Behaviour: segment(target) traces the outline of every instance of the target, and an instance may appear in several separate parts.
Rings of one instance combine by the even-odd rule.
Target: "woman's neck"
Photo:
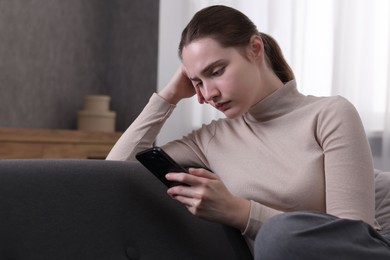
[[[264,66],[264,70],[263,68],[260,72],[262,76],[260,85],[261,89],[259,97],[258,102],[262,100],[283,86],[284,84],[277,76],[272,69],[271,70],[268,66]]]

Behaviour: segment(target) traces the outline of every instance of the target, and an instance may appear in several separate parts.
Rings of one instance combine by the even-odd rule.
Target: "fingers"
[[[202,178],[213,179],[218,179],[218,176],[215,174],[205,169],[201,168],[189,168],[188,171],[189,174],[193,176],[204,177]]]
[[[190,186],[180,185],[169,188],[167,192],[169,196],[184,205],[192,214],[201,218],[230,225],[243,231],[246,227],[250,210],[250,201],[246,199],[237,197],[230,192],[217,175],[205,169],[199,168],[190,168],[187,173],[170,173],[165,176],[168,180],[187,184]]]
[[[198,186],[190,186],[178,185],[173,187],[172,187],[167,190],[167,193],[171,198],[176,200],[185,206],[192,214],[197,215],[198,210],[202,200],[202,195],[204,191]],[[172,174],[175,175],[180,175],[178,174]],[[186,175],[190,175],[188,174],[183,174]]]
[[[169,196],[183,203],[184,204],[191,206],[194,204],[192,203],[188,203],[192,200],[196,197],[197,197],[196,191],[192,188],[188,186],[178,185],[179,186],[175,186],[168,189],[167,192]]]
[[[190,168],[189,170],[188,168],[188,173],[169,173],[165,176],[167,180],[186,184],[190,186],[202,185],[203,184],[208,180],[206,179],[213,179],[213,180],[218,178],[218,176],[204,169],[200,168],[199,169],[195,168]]]
[[[167,193],[172,197],[176,198],[177,196],[188,197],[194,197],[196,192],[195,193],[196,187],[200,186],[204,183],[204,179],[203,179],[206,174],[204,172],[202,176],[201,171],[197,171],[196,169],[190,168],[188,173],[169,173],[166,175],[166,179],[172,182],[178,182],[176,183],[186,184],[184,185],[176,185],[168,189]],[[187,185],[189,186],[184,186]]]
[[[200,200],[199,199],[195,199],[190,197],[180,196],[176,196],[175,199],[184,205],[192,214],[196,215],[198,211],[198,208],[200,204]]]
[[[182,185],[178,185],[171,188],[167,190],[168,195],[184,204],[188,207],[194,207],[194,201],[200,201],[211,184],[210,181],[214,181],[219,179],[219,177],[213,173],[201,168],[198,169],[194,168],[190,168],[187,173],[168,173],[166,176],[167,180],[177,182],[188,185],[189,186]]]
[[[203,96],[201,92],[199,87],[197,86],[195,86],[195,91],[197,95],[198,101],[200,104],[208,103]]]

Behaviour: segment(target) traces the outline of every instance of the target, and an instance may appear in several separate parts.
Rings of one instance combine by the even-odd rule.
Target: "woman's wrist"
[[[163,88],[158,94],[158,95],[169,103],[173,105],[176,105],[181,99],[181,98],[177,96],[174,92],[171,91],[167,88]]]
[[[230,225],[238,229],[242,232],[246,229],[247,223],[249,218],[250,210],[250,201],[236,196],[234,204],[234,209],[232,210],[231,221]]]

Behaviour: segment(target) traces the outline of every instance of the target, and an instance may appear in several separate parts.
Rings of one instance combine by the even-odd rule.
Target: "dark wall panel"
[[[158,17],[159,0],[66,0],[0,0],[0,127],[23,127],[65,129],[76,129],[77,112],[83,108],[85,94],[105,94],[111,96],[111,110],[117,112],[117,130],[122,131],[132,122],[141,110],[156,87],[157,75]]]

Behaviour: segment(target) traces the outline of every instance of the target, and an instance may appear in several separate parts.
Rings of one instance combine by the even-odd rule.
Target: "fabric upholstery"
[[[375,170],[375,188],[376,192],[375,196],[376,204],[375,202],[376,210],[375,208],[376,214],[376,219],[381,226],[384,231],[390,231],[390,172],[383,172],[379,170]]]
[[[245,242],[238,230],[194,217],[181,205],[170,198],[166,193],[166,187],[138,163],[91,160],[37,160],[0,160],[0,259],[41,259],[73,259],[106,259],[148,259],[152,260],[161,259],[252,259],[251,255]]]

